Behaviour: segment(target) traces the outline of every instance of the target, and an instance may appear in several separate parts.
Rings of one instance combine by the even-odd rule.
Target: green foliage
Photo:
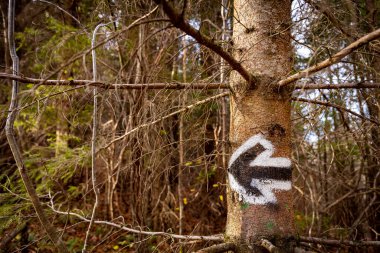
[[[45,71],[47,66],[53,67],[63,63],[78,52],[79,52],[89,47],[91,43],[88,35],[77,29],[69,25],[65,24],[61,21],[46,13],[45,25],[43,29],[39,29],[34,27],[28,27],[21,33],[17,33],[16,37],[18,41],[19,49],[24,51],[27,53],[33,53],[37,58],[34,64],[30,65],[29,68],[32,72],[39,73]],[[75,74],[79,72],[80,64],[76,62],[67,67],[63,72],[69,75]],[[41,43],[41,38],[45,39],[43,43]]]
[[[217,170],[217,166],[215,164],[210,168],[212,169],[206,169],[208,170],[202,169],[201,169],[198,175],[197,180],[201,182],[204,182],[209,179],[215,175]]]
[[[203,104],[200,105],[193,108],[192,107],[191,113],[185,114],[186,121],[187,120],[192,120],[196,119],[198,120],[201,118],[206,117],[206,116],[217,112],[219,108],[219,107],[218,103],[214,101],[210,101],[210,102]],[[198,92],[192,92],[192,98],[196,101],[197,101],[208,98],[211,95],[207,94]]]
[[[297,231],[301,231],[299,232],[302,233],[308,229],[312,221],[312,218],[308,216],[304,215],[301,213],[296,211],[295,216],[295,223]]]
[[[70,251],[68,252],[80,252],[83,247],[83,242],[78,238],[72,238],[70,239],[66,242],[68,250]]]
[[[75,149],[66,148],[54,156],[54,152],[56,151],[54,144],[49,147],[37,148],[32,149],[25,158],[25,162],[30,174],[35,181],[38,182],[37,187],[37,191],[43,193],[57,185],[58,182],[69,188],[69,192],[76,194],[79,192],[74,192],[73,187],[78,187],[73,185],[68,185],[74,176],[79,173],[79,169],[90,165],[89,155],[89,149],[86,145]]]
[[[243,210],[247,209],[249,207],[249,203],[245,202],[242,202],[240,205],[240,209]]]
[[[7,195],[9,194],[3,193],[1,194],[0,195],[0,232],[2,232],[5,228],[6,230],[10,224],[14,223],[18,223],[19,221],[19,216],[14,215],[15,211],[16,209],[17,211],[17,207],[14,203],[14,200],[10,199]]]
[[[126,236],[122,236],[119,238],[118,245],[122,248],[130,248],[134,246],[135,237],[132,235],[124,235]]]
[[[17,177],[17,173],[13,173],[16,175],[11,178],[5,178],[4,174],[0,174],[0,181],[5,181],[5,183],[1,185],[0,190],[0,234],[2,234],[4,230],[15,225],[15,224],[19,224],[25,220],[23,217],[29,212],[33,210],[29,201],[27,201],[27,195],[24,188],[23,189],[22,184],[17,184],[15,178]]]
[[[275,228],[276,224],[274,221],[270,220],[268,221],[267,221],[265,225],[267,229],[271,231]]]

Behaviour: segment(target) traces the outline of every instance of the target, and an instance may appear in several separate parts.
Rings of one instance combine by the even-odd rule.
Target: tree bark
[[[244,68],[252,74],[257,82],[255,86],[251,85],[235,72],[231,74],[230,83],[234,91],[234,95],[231,101],[231,125],[230,138],[233,152],[243,148],[253,140],[267,140],[271,144],[263,144],[261,148],[267,149],[273,146],[273,153],[269,159],[276,158],[277,164],[265,163],[259,166],[234,166],[236,162],[242,155],[233,162],[234,154],[229,165],[229,180],[230,186],[227,193],[228,205],[228,212],[226,234],[226,239],[238,245],[237,252],[262,252],[262,249],[258,246],[261,238],[266,238],[284,252],[291,250],[292,246],[286,241],[280,238],[294,234],[293,217],[293,207],[291,189],[291,170],[290,166],[291,146],[290,115],[290,103],[291,91],[284,88],[279,89],[274,87],[278,80],[285,77],[291,71],[292,63],[292,50],[290,41],[291,1],[263,0],[234,0],[234,7],[235,20],[233,30],[233,49],[235,58],[241,61]],[[274,199],[265,197],[262,190],[258,188],[244,194],[236,190],[236,186],[231,179],[235,180],[239,183],[244,181],[250,185],[245,187],[253,187],[252,172],[258,181],[273,187]],[[276,179],[286,183],[288,187],[276,190]],[[256,149],[256,156],[252,155],[251,160],[258,160],[257,156],[264,150]]]

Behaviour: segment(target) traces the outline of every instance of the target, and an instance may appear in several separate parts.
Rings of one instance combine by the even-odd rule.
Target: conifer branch
[[[11,102],[9,108],[9,112],[7,116],[5,130],[6,135],[9,145],[17,166],[24,185],[31,200],[33,206],[36,212],[36,214],[44,230],[59,252],[68,252],[57,231],[49,221],[39,199],[36,191],[26,169],[19,144],[17,143],[16,136],[14,129],[14,123],[17,116],[18,98],[18,89],[19,89],[17,81],[13,80]],[[15,7],[15,0],[9,0],[8,13],[8,28],[9,48],[12,61],[12,68],[13,74],[18,74],[19,70],[19,59],[16,52],[14,33]]]

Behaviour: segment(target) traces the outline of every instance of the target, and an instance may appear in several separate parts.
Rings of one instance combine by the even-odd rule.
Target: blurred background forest
[[[130,28],[130,24],[156,8],[154,1],[82,0],[38,1],[16,0],[16,44],[21,76],[45,79],[68,80],[92,80],[91,40],[93,29],[100,23],[107,24],[98,30],[97,41],[109,40],[97,48],[97,79],[107,83],[145,84],[150,83],[189,83],[184,89],[130,89],[102,87],[98,89],[97,184],[100,193],[96,219],[148,231],[161,231],[177,234],[210,235],[224,233],[226,214],[226,168],[230,151],[228,139],[228,96],[212,97],[226,91],[225,86],[214,89],[195,89],[197,83],[227,83],[230,69],[217,55],[174,27],[159,8]],[[293,131],[293,155],[295,222],[299,235],[346,240],[379,240],[379,221],[380,127],[380,89],[297,89],[294,93],[292,121]],[[74,212],[84,217],[90,218],[95,199],[91,177],[91,149],[93,98],[93,86],[40,85],[26,83],[21,85],[19,111],[15,126],[25,165],[51,222],[61,231],[63,240],[71,252],[81,252],[89,222],[57,212]],[[332,1],[294,0],[293,5],[293,23],[291,27],[294,47],[294,73],[329,57],[356,39],[380,27],[380,0],[340,0]],[[22,182],[5,136],[4,128],[11,96],[11,80],[0,79],[0,242],[3,252],[54,252],[52,245],[41,228]],[[191,252],[211,243],[178,241],[166,236],[148,236],[130,233],[105,224],[94,224],[88,243],[93,252]],[[345,58],[342,62],[298,83],[309,84],[380,83],[380,49],[367,46]],[[229,48],[232,14],[230,1],[223,0],[191,1],[187,19],[192,25]],[[12,73],[7,37],[7,2],[1,0],[0,73]],[[307,244],[314,252],[376,252],[371,248]],[[13,232],[13,236],[5,245],[1,244]]]

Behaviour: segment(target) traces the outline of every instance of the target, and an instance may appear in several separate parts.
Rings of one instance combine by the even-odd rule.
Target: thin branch
[[[113,222],[107,221],[95,220],[94,223],[97,224],[112,226],[131,233],[140,234],[150,236],[164,236],[176,239],[187,240],[191,240],[214,241],[224,241],[223,235],[222,234],[206,236],[192,235],[180,235],[163,232],[143,231],[145,230],[130,228],[123,224],[118,224]],[[56,209],[52,206],[49,205],[53,212],[60,214],[73,216],[85,222],[90,222],[90,219],[88,219],[84,217],[79,214],[72,212],[64,212]]]
[[[8,234],[3,235],[3,237],[0,242],[0,250],[4,250],[6,247],[12,240],[15,237],[26,227],[27,223],[28,222],[25,222],[23,223]]]
[[[219,253],[229,251],[233,251],[234,253],[236,249],[236,245],[233,243],[223,243],[219,244],[213,245],[212,246],[205,248],[202,249],[197,251],[196,253]]]
[[[358,247],[367,246],[365,247],[374,246],[380,246],[380,241],[358,241],[340,240],[328,239],[312,237],[305,237],[301,236],[300,235],[299,240],[305,242],[321,244],[326,245],[336,246],[340,246],[344,245]]]
[[[213,89],[227,89],[231,87],[226,83],[208,83],[204,82],[184,83],[178,82],[156,83],[140,83],[136,84],[122,83],[111,83],[102,81],[84,80],[51,80],[32,78],[0,72],[0,79],[15,80],[21,83],[37,84],[51,86],[90,86],[105,89],[125,89],[129,90],[136,89],[171,89],[175,90],[186,89],[200,89],[204,90]],[[297,84],[295,85],[295,89],[307,90],[310,89],[343,89],[350,88],[354,89],[373,88],[380,88],[380,83],[364,82],[358,82],[356,83],[328,84],[319,83]]]
[[[357,49],[380,37],[380,29],[378,29],[362,37],[332,56],[332,57],[321,62],[298,73],[288,77],[278,82],[278,86],[282,87],[292,83],[302,78],[310,76],[310,75],[339,62],[342,59]]]
[[[109,147],[110,146],[114,143],[123,139],[127,136],[143,128],[153,125],[173,116],[187,111],[197,106],[211,101],[222,97],[227,96],[231,93],[229,92],[224,92],[219,94],[197,102],[193,104],[184,107],[178,110],[166,115],[159,118],[151,122],[140,125],[139,126],[116,138],[98,150],[100,151]]]
[[[67,11],[62,8],[58,5],[45,0],[35,0],[35,2],[40,2],[48,4],[53,6],[57,8],[67,15],[69,16],[78,23],[78,25],[82,27],[82,25],[80,21],[75,17]]]
[[[313,100],[302,98],[292,98],[293,101],[297,101],[310,103],[317,104],[325,106],[333,107],[339,110],[341,110],[345,111],[362,119],[365,120],[369,121],[377,125],[380,125],[380,124],[378,121],[365,117],[360,114],[346,108],[342,106],[328,102],[326,102],[318,100]]]
[[[86,80],[53,80],[39,79],[27,77],[5,73],[0,73],[0,79],[16,80],[23,83],[37,84],[42,85],[55,86],[53,85],[62,86],[83,86],[83,85],[96,87],[106,89],[175,89],[224,89],[229,88],[229,84],[217,83],[182,83],[178,82],[170,83],[154,83],[136,84],[132,84],[118,83],[114,84],[100,81]]]
[[[77,90],[86,87],[84,86],[76,86],[72,88],[71,88],[61,91],[53,93],[50,93],[50,94],[35,100],[34,101],[17,108],[14,110],[20,111],[33,105],[37,103],[37,104],[43,101],[48,99],[59,95],[68,93],[69,92]]]
[[[295,247],[294,249],[294,253],[317,253],[315,251],[311,251],[307,250],[304,249],[299,247]]]
[[[192,37],[200,44],[205,46],[223,58],[227,62],[230,64],[231,68],[235,70],[249,83],[253,85],[255,83],[255,79],[253,75],[252,75],[242,66],[241,62],[237,61],[233,56],[223,49],[223,47],[219,45],[211,38],[201,33],[201,31],[194,29],[189,23],[185,21],[183,15],[177,11],[175,9],[171,4],[164,0],[155,0],[156,3],[162,5],[164,11],[170,19],[173,25]]]
[[[380,88],[380,83],[363,82],[360,82],[356,83],[352,83],[332,84],[320,84],[316,83],[304,84],[297,84],[295,85],[295,89],[303,90],[316,89],[344,89],[349,88],[353,89],[372,88]]]
[[[58,73],[63,68],[73,63],[79,59],[83,57],[83,55],[86,55],[90,53],[95,49],[105,44],[113,39],[114,39],[123,33],[127,31],[128,31],[134,27],[146,22],[167,21],[163,19],[160,19],[148,20],[144,22],[142,20],[146,18],[156,11],[158,7],[156,7],[146,14],[140,17],[131,23],[131,24],[115,33],[109,37],[100,42],[93,47],[90,48],[81,53],[74,56],[64,64],[59,67],[44,80],[43,81],[47,80]]]
[[[347,30],[345,25],[331,12],[330,13],[331,8],[332,7],[328,5],[327,1],[323,2],[311,1],[312,0],[307,0],[305,1],[326,16],[331,23],[346,36],[349,37],[353,37],[348,30]]]
[[[59,252],[68,252],[64,244],[61,240],[57,231],[52,225],[47,218],[32,182],[27,173],[22,156],[20,148],[17,142],[14,130],[14,122],[17,116],[17,110],[15,110],[18,105],[18,85],[17,81],[13,80],[11,101],[5,127],[6,136],[17,166],[24,185],[30,197],[34,208],[42,226],[53,243]],[[18,74],[19,70],[19,59],[16,52],[14,34],[15,4],[15,0],[9,0],[8,13],[8,37],[10,54],[13,62],[12,69],[14,74]]]
[[[356,34],[354,34],[354,30],[357,32],[355,29],[351,29],[350,26],[356,26],[355,22],[358,22],[354,20],[354,24],[344,24],[338,19],[335,14],[329,10],[333,10],[332,9],[327,0],[323,2],[321,1],[306,0],[306,2],[312,6],[317,10],[327,17],[327,18],[333,25],[335,27],[344,35],[349,39],[352,40],[350,41],[356,40],[361,37],[360,36]],[[374,51],[375,52],[379,52],[379,46],[375,44],[371,44],[369,45]]]
[[[96,148],[97,126],[97,118],[98,92],[97,87],[94,87],[93,92],[93,125],[91,143],[91,176],[93,189],[95,196],[95,201],[93,207],[91,218],[90,222],[87,229],[85,239],[82,250],[82,253],[87,252],[86,248],[87,246],[88,240],[90,233],[95,217],[99,201],[99,188],[97,187],[96,172],[96,166],[95,162],[96,156]],[[93,82],[97,82],[97,74],[96,55],[96,51],[94,48],[92,51]],[[96,36],[97,32],[102,26],[106,26],[108,24],[100,24],[96,26],[93,32],[91,43],[92,49],[95,45],[96,41]]]

